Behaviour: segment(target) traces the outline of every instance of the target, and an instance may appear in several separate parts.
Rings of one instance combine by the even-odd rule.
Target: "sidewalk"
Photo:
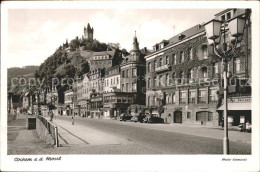
[[[125,122],[121,122],[117,120],[113,120],[89,118],[76,117],[77,119],[88,120],[97,120],[106,122],[111,123],[118,123],[118,124],[131,126],[145,128],[170,132],[172,132],[186,134],[197,136],[212,138],[219,139],[223,139],[224,135],[224,131],[221,127],[217,126],[204,126],[198,125],[178,124],[151,124],[143,123]],[[240,131],[229,130],[228,132],[229,136],[229,140],[232,141],[247,143],[251,143],[251,133],[239,132]]]
[[[76,145],[80,145],[84,146],[89,145],[116,145],[129,144],[129,141],[112,135],[104,132],[98,131],[94,129],[89,128],[89,127],[78,124],[72,125],[72,122],[66,121],[64,120],[56,119],[52,122],[58,126],[59,140],[59,145],[63,147]]]
[[[11,121],[8,125],[8,129],[7,134],[8,132],[8,142],[7,147],[8,151],[7,152],[8,155],[13,154],[13,155],[26,154],[37,154],[37,150],[44,148],[52,147],[53,146],[47,144],[38,137],[36,130],[27,130],[26,128],[26,124],[27,116],[22,114],[21,114],[17,116],[17,120]]]

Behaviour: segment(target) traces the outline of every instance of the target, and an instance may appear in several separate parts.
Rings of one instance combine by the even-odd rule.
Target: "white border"
[[[98,1],[90,2],[64,2],[2,2],[1,19],[1,115],[1,170],[5,171],[9,170],[14,171],[34,171],[38,170],[51,171],[174,171],[259,171],[259,93],[259,8],[259,1],[247,1],[211,2],[205,1],[179,2],[161,1],[157,2],[153,1],[133,1],[135,2],[126,1],[122,2],[118,1],[111,2],[111,1],[102,2]],[[80,9],[116,9],[114,8],[126,9],[193,9],[191,8],[199,9],[252,8],[252,36],[253,40],[252,57],[252,75],[253,80],[252,115],[253,120],[252,147],[252,155],[230,155],[226,156],[222,155],[88,155],[62,155],[62,161],[50,162],[13,162],[14,157],[43,157],[39,155],[35,156],[17,156],[7,155],[7,140],[6,136],[7,128],[6,123],[7,91],[7,87],[6,83],[7,79],[7,49],[8,41],[7,36],[8,30],[7,26],[8,18],[8,9],[69,9],[67,8]],[[247,158],[246,162],[239,162],[233,161],[229,162],[221,161],[223,157],[228,158]]]

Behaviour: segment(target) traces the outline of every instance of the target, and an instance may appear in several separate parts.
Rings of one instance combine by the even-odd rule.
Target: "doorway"
[[[182,111],[175,111],[173,117],[174,115],[174,123],[182,123]]]

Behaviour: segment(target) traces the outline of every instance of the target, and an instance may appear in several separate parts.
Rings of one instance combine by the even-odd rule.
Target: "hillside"
[[[35,74],[35,73],[39,68],[39,66],[25,66],[23,67],[16,67],[8,68],[7,72],[8,86],[8,91],[13,91],[11,92],[19,93],[23,91],[23,90],[28,88],[28,85],[20,86],[11,85],[11,82],[12,78],[25,78],[27,82],[29,78],[34,78]],[[16,84],[18,84],[17,79],[15,83]]]

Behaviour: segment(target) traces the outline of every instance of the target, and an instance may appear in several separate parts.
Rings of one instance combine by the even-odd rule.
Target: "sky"
[[[211,20],[215,14],[223,10],[224,9],[198,9],[194,10],[176,9],[129,9],[125,10],[115,9],[85,9],[87,10],[79,9],[8,9],[8,67],[20,67],[30,65],[39,65],[46,59],[53,54],[58,47],[68,39],[69,41],[77,36],[81,37],[83,34],[83,28],[89,23],[94,29],[94,38],[105,43],[119,43],[121,47],[131,51],[133,38],[135,31],[138,39],[140,48],[146,47],[152,50],[152,46],[164,39],[168,39],[193,26]]]

